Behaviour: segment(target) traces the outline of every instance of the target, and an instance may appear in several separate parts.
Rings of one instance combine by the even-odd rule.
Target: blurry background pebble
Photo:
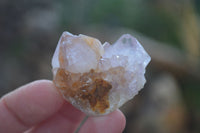
[[[58,40],[63,31],[67,30],[75,34],[83,33],[100,39],[102,43],[105,41],[112,43],[120,36],[125,33],[129,33],[135,36],[139,40],[146,50],[152,56],[152,61],[147,69],[147,83],[141,93],[121,108],[125,114],[127,119],[127,125],[124,133],[131,133],[135,132],[140,133],[199,133],[200,131],[200,36],[200,0],[102,0],[101,1],[95,0],[57,0],[28,0],[30,1],[22,0],[15,1],[7,0],[0,0],[0,59],[1,65],[0,74],[0,96],[11,91],[17,87],[31,81],[45,78],[52,79],[51,67],[50,63]]]

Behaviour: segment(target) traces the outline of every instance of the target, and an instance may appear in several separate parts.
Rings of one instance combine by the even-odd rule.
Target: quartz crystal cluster
[[[137,40],[129,34],[125,34],[120,37],[115,43],[111,45],[107,42],[102,45],[100,41],[94,38],[80,34],[81,35],[73,35],[68,32],[64,32],[61,37],[59,41],[52,60],[53,74],[54,78],[53,80],[56,87],[66,100],[68,101],[77,108],[89,115],[93,116],[107,114],[113,111],[123,105],[124,103],[133,98],[144,85],[146,81],[144,76],[145,72],[145,68],[150,61],[150,57],[143,48]]]

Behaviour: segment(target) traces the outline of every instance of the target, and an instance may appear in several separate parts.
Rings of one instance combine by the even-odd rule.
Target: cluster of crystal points
[[[100,41],[94,38],[79,34],[78,36],[72,34],[68,32],[64,32],[61,37],[59,41],[55,52],[52,61],[53,72],[54,78],[54,83],[56,87],[66,100],[79,109],[89,115],[98,115],[107,114],[113,111],[123,105],[127,101],[133,98],[144,85],[146,80],[144,76],[145,72],[145,68],[150,61],[150,57],[143,48],[140,44],[135,38],[128,34],[122,35],[117,42],[112,45],[106,42],[102,45]]]

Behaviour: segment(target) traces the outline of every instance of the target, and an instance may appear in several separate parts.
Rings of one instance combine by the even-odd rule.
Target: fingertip
[[[110,124],[110,129],[111,127],[113,131],[111,132],[116,133],[122,133],[125,127],[126,123],[126,119],[124,114],[118,109],[116,110],[115,111],[111,113],[104,117],[108,117],[104,120],[107,121],[113,122],[114,123]],[[111,119],[113,120],[110,120]]]
[[[121,121],[120,122],[119,126],[120,124],[120,130],[122,133],[125,128],[126,124],[126,118],[124,114],[118,109],[115,111],[117,111],[117,115],[119,120],[117,121]]]
[[[88,119],[81,128],[80,133],[90,132],[99,133],[103,132],[106,133],[122,133],[125,127],[126,121],[126,119],[124,115],[120,110],[117,110],[109,114],[104,116],[94,117],[89,117]]]

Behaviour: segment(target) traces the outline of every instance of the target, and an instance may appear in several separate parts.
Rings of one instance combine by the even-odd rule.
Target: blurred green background
[[[200,0],[56,0],[20,0],[16,1],[6,0],[0,0],[0,59],[1,65],[0,74],[0,97],[7,93],[22,85],[37,79],[52,79],[51,66],[51,59],[59,38],[63,31],[68,31],[74,34],[86,34],[98,38],[103,44],[106,40],[113,44],[123,33],[129,33],[136,37],[142,44],[146,50],[152,57],[152,61],[148,67],[146,76],[147,82],[143,90],[134,99],[130,101],[121,108],[127,119],[127,125],[123,133],[199,133],[200,131],[200,35]]]

